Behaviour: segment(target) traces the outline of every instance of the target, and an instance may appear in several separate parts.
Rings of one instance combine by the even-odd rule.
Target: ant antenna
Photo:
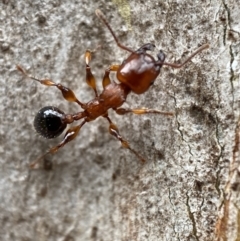
[[[106,26],[112,35],[115,41],[119,47],[123,49],[132,53],[136,52],[135,51],[121,44],[115,34],[113,30],[106,19],[104,15],[101,11],[102,10],[97,9],[95,12],[98,18],[102,20],[102,21]]]
[[[157,65],[165,65],[175,68],[180,68],[186,64],[188,62],[196,55],[200,52],[204,50],[205,49],[209,48],[209,44],[205,44],[203,45],[189,56],[182,64],[178,64],[163,62],[157,62]]]

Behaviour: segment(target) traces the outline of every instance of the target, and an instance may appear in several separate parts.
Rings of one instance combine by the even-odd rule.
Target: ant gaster
[[[84,110],[73,114],[66,114],[57,108],[51,106],[47,106],[41,109],[37,114],[34,121],[34,127],[39,134],[46,138],[54,138],[60,135],[65,129],[67,125],[79,120],[84,119],[80,124],[69,128],[62,141],[57,145],[51,148],[34,162],[29,165],[33,167],[43,158],[48,154],[53,154],[66,144],[74,139],[78,134],[82,126],[86,123],[92,121],[101,116],[105,118],[109,123],[109,132],[120,141],[122,145],[133,153],[143,162],[146,160],[134,150],[125,139],[121,136],[117,127],[111,120],[108,115],[108,110],[113,109],[117,114],[122,115],[129,113],[140,114],[154,113],[172,116],[173,113],[144,108],[136,109],[132,109],[120,108],[126,100],[127,96],[131,91],[137,94],[141,94],[147,91],[159,74],[162,66],[165,65],[175,68],[180,68],[192,59],[196,54],[209,47],[208,44],[203,45],[188,57],[182,64],[168,63],[165,62],[165,55],[161,50],[157,55],[157,61],[146,51],[152,51],[155,46],[150,43],[145,44],[135,51],[121,44],[103,14],[100,10],[96,10],[96,15],[106,26],[111,33],[118,46],[126,51],[130,52],[130,56],[119,65],[112,65],[106,69],[102,82],[103,90],[99,95],[96,88],[96,82],[89,65],[92,52],[88,49],[85,54],[86,72],[86,82],[95,91],[95,98],[87,103],[83,103],[79,101],[72,90],[59,83],[55,83],[50,79],[38,79],[30,75],[21,67],[18,64],[16,68],[26,76],[46,86],[55,86],[61,91],[64,98],[68,101],[77,103]],[[109,76],[110,72],[116,72],[117,79],[121,83],[116,83],[110,80]]]

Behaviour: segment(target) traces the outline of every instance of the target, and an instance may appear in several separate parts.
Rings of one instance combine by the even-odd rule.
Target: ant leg
[[[95,12],[98,18],[102,20],[102,21],[106,26],[112,35],[115,41],[119,47],[123,49],[132,53],[136,52],[135,51],[121,44],[115,34],[108,22],[105,17],[103,13],[102,13],[98,8]]]
[[[96,87],[96,82],[95,78],[92,73],[89,64],[91,60],[92,52],[89,50],[88,49],[85,53],[85,57],[86,69],[86,81],[89,86],[93,89],[96,97],[98,96],[97,90]]]
[[[111,82],[111,81],[109,77],[110,72],[113,71],[117,71],[119,69],[120,65],[111,65],[107,70],[106,68],[105,72],[102,83],[103,88],[105,89],[107,85],[108,86]]]
[[[128,142],[121,136],[117,127],[111,120],[108,116],[104,116],[108,121],[110,123],[109,128],[109,133],[118,139],[121,143],[124,148],[126,148],[136,155],[141,161],[141,162],[145,162],[145,160],[142,156],[138,154],[138,152],[131,148]]]
[[[115,109],[115,112],[120,115],[123,115],[128,113],[141,114],[160,114],[168,116],[172,116],[175,115],[171,112],[166,112],[153,109],[144,108],[136,109],[131,109],[121,108],[117,108],[119,109]]]
[[[38,79],[28,74],[27,74],[26,70],[24,70],[21,66],[17,65],[17,69],[24,75],[29,78],[38,82],[46,86],[54,86],[58,88],[62,93],[63,97],[68,101],[71,102],[75,102],[80,105],[84,110],[85,108],[85,104],[79,101],[76,97],[73,91],[70,89],[62,85],[63,84],[53,82],[51,79]]]
[[[51,148],[44,154],[35,160],[35,161],[29,164],[30,168],[34,168],[38,162],[39,163],[46,155],[50,154],[54,154],[55,153],[66,144],[74,139],[78,134],[81,128],[86,122],[86,120],[85,119],[82,123],[76,126],[74,126],[68,129],[65,135],[63,140],[57,145]]]
[[[188,62],[196,55],[205,49],[209,48],[209,44],[205,44],[203,45],[189,56],[182,64],[177,64],[164,62],[165,57],[165,55],[163,59],[163,57],[161,57],[163,53],[162,52],[162,51],[159,52],[158,57],[159,60],[156,63],[156,65],[161,65],[159,66],[165,65],[175,68],[180,68],[186,64]]]

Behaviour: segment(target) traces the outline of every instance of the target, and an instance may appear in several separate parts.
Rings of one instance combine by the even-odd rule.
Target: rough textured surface
[[[18,1],[6,0],[0,2],[0,96],[1,100],[0,145],[0,240],[65,240],[102,240],[106,241],[129,240],[197,240],[202,241],[217,240],[239,240],[240,235],[239,228],[239,172],[237,168],[240,162],[239,131],[240,85],[239,79],[240,67],[240,36],[239,9],[237,0],[209,1],[127,1],[98,2],[82,1]],[[211,48],[194,58],[191,63],[179,70],[174,70],[166,66],[152,88],[141,96],[131,95],[125,105],[132,107],[146,107],[175,112],[175,117],[171,119],[158,115],[135,116],[129,115],[122,117],[111,113],[111,117],[134,148],[147,158],[147,162],[144,166],[127,150],[122,149],[118,141],[108,134],[108,126],[104,118],[85,125],[77,139],[48,159],[53,162],[52,170],[48,171],[43,168],[36,170],[28,170],[28,164],[62,139],[48,141],[35,134],[32,124],[35,113],[43,106],[52,105],[59,107],[66,112],[72,113],[80,110],[76,104],[70,104],[63,100],[59,91],[53,88],[47,88],[23,77],[15,68],[15,64],[21,64],[32,74],[40,78],[49,77],[73,89],[81,101],[89,101],[93,96],[92,90],[86,86],[83,55],[86,49],[93,49],[99,45],[103,46],[95,54],[91,65],[100,87],[104,68],[113,63],[121,63],[128,53],[118,48],[107,30],[93,13],[98,7],[103,11],[122,42],[134,49],[150,41],[166,53],[168,62],[178,61],[185,58],[199,46],[207,42],[211,44]]]

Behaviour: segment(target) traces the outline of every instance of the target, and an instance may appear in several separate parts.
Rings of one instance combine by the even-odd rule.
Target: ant
[[[109,133],[119,140],[124,148],[126,148],[134,154],[144,163],[145,159],[133,149],[125,139],[121,136],[117,127],[111,120],[108,115],[108,110],[113,109],[118,115],[124,115],[128,113],[141,114],[155,113],[170,116],[174,114],[170,112],[165,112],[148,108],[132,109],[120,108],[126,100],[128,95],[131,91],[138,95],[146,92],[153,83],[159,74],[162,66],[165,65],[175,68],[181,68],[195,56],[203,50],[209,48],[208,44],[203,45],[189,56],[182,64],[169,63],[165,62],[165,54],[160,50],[157,56],[157,61],[146,51],[152,51],[156,45],[149,43],[145,44],[136,51],[120,43],[113,30],[103,14],[100,10],[96,10],[97,17],[103,22],[110,32],[118,46],[122,49],[130,52],[130,56],[119,65],[112,65],[106,69],[102,82],[103,90],[100,94],[97,91],[95,78],[92,73],[89,65],[93,51],[88,50],[85,52],[86,74],[86,82],[93,90],[96,97],[87,103],[80,102],[72,90],[59,83],[55,83],[50,79],[38,79],[30,75],[21,67],[17,64],[17,69],[25,76],[46,86],[53,86],[57,88],[61,91],[63,96],[67,101],[76,103],[84,110],[73,114],[66,114],[58,108],[51,106],[42,107],[36,115],[34,121],[34,126],[37,132],[42,136],[49,139],[57,137],[66,129],[67,125],[79,120],[84,119],[81,123],[68,129],[62,141],[57,145],[51,148],[29,166],[33,167],[48,154],[53,154],[69,142],[75,139],[83,125],[100,117],[104,117],[109,122]],[[120,84],[110,80],[110,72],[116,72],[116,76]]]

